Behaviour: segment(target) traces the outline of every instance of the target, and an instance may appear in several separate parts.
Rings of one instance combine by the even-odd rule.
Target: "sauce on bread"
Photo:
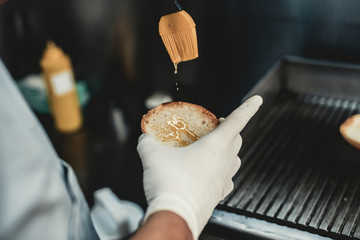
[[[165,145],[169,146],[178,147],[186,146],[196,141],[211,131],[219,125],[219,121],[216,116],[201,106],[195,104],[183,102],[171,102],[167,103],[164,103],[151,110],[143,116],[141,123],[142,132],[150,134]]]
[[[200,137],[198,136],[188,128],[188,126],[186,122],[175,115],[173,115],[172,119],[168,121],[169,131],[169,133],[165,135],[164,139],[174,140],[178,142],[181,146],[186,146],[199,139]]]

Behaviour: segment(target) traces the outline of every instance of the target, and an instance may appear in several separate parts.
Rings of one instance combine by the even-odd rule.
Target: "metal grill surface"
[[[244,143],[239,155],[242,160],[242,167],[234,178],[235,186],[234,191],[220,204],[219,208],[309,231],[334,238],[347,239],[360,239],[360,151],[350,146],[344,141],[339,132],[339,127],[346,118],[360,112],[360,103],[352,100],[340,99],[304,94],[282,93],[267,111],[266,118],[262,119],[259,127],[242,132]]]

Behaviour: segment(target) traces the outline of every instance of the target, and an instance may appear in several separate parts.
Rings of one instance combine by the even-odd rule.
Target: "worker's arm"
[[[0,59],[0,239],[79,239],[99,239],[91,222],[89,210],[73,171],[68,165],[59,159],[45,132],[23,98],[16,85]]]
[[[191,240],[192,236],[191,232],[188,226],[184,220],[178,215],[172,212],[168,211],[160,211],[151,215],[141,228],[137,232],[132,238],[132,240],[140,240],[144,239],[151,240],[165,240],[169,239],[176,240]]]
[[[145,215],[143,228],[146,227],[148,231],[159,231],[148,226],[158,226],[158,221],[163,220],[162,224],[166,226],[167,222],[162,219],[157,219],[153,223],[151,219],[158,213],[164,211],[169,211],[174,213],[184,219],[192,234],[192,239],[197,239],[210,217],[215,207],[233,188],[232,178],[239,169],[241,162],[238,156],[239,151],[242,143],[242,139],[239,133],[245,126],[250,119],[256,112],[262,103],[262,97],[255,96],[235,110],[224,120],[220,124],[215,130],[188,146],[179,148],[165,146],[158,142],[150,134],[144,134],[140,137],[137,149],[141,158],[144,170],[143,178],[145,194],[148,203],[148,207]],[[164,234],[167,234],[167,228],[162,228]],[[144,230],[140,229],[139,232]]]

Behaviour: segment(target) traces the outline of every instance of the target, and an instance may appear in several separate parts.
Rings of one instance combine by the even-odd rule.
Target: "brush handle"
[[[162,0],[162,16],[169,14],[174,13],[183,9],[180,5],[177,0]]]

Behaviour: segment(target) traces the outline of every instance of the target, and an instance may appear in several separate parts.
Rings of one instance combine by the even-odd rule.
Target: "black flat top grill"
[[[340,134],[339,127],[349,116],[360,112],[360,100],[341,94],[315,94],[304,91],[293,91],[282,86],[273,99],[265,108],[253,127],[246,128],[242,134],[244,143],[239,155],[242,160],[242,166],[234,179],[235,187],[233,192],[220,204],[219,209],[257,218],[338,239],[360,239],[360,151],[346,143]],[[265,102],[268,93],[263,93]],[[260,89],[264,90],[264,84]]]

